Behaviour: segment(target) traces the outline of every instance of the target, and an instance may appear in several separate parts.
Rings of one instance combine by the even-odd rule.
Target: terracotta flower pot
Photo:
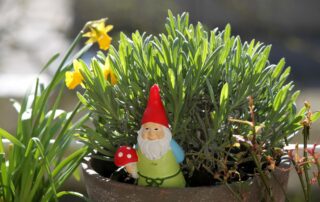
[[[257,176],[252,179],[245,182],[234,183],[226,185],[222,185],[209,187],[198,187],[176,188],[164,188],[146,187],[124,183],[118,182],[102,176],[97,172],[99,172],[106,168],[101,168],[94,159],[87,157],[82,164],[83,173],[88,194],[90,199],[95,202],[127,201],[134,202],[132,201],[142,202],[149,201],[156,202],[171,201],[176,202],[197,201],[195,202],[204,201],[223,201],[225,202],[238,201],[237,196],[233,193],[237,193],[246,201],[260,201],[267,197],[263,184],[259,177]],[[287,186],[289,174],[289,163],[282,162],[277,170],[273,171],[273,176],[269,182],[271,184],[273,196],[275,201],[280,202],[285,200],[284,192]]]

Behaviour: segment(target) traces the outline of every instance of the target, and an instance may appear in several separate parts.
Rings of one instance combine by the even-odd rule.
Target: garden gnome
[[[185,187],[185,183],[186,183],[179,164],[184,160],[184,153],[182,149],[172,138],[172,134],[170,130],[165,110],[161,100],[159,86],[155,84],[151,88],[147,106],[143,115],[141,128],[138,132],[138,136],[137,152],[138,160],[136,164],[129,164],[129,165],[126,169],[133,177],[138,176],[138,185],[161,187]],[[138,167],[133,169],[132,165],[136,165]]]

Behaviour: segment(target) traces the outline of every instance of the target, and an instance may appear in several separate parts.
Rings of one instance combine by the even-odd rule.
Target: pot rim
[[[89,156],[86,156],[81,164],[82,169],[85,175],[94,177],[94,181],[96,181],[102,183],[110,183],[110,185],[120,186],[124,186],[129,188],[133,188],[137,190],[143,190],[147,189],[152,190],[181,190],[186,190],[186,191],[190,190],[194,190],[201,189],[201,190],[208,189],[208,190],[214,188],[225,187],[226,185],[227,184],[223,184],[215,186],[199,186],[193,187],[173,188],[153,187],[137,186],[139,185],[130,184],[116,181],[106,177],[104,177],[95,171],[91,166],[92,156],[88,155]],[[286,155],[281,158],[281,162],[277,168],[286,169],[291,170],[287,169],[290,167],[290,161]],[[240,183],[245,183],[252,184],[254,181],[258,176],[256,175],[250,179],[243,181],[235,182],[228,184],[229,186],[236,185]],[[273,171],[274,172],[278,170]]]

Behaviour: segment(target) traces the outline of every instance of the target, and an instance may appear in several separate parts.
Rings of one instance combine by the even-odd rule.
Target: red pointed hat
[[[142,120],[142,124],[149,122],[152,122],[160,124],[166,126],[168,129],[169,127],[168,120],[166,114],[165,109],[161,100],[160,93],[160,89],[158,85],[156,84],[154,84],[150,89],[149,99],[147,105],[147,106],[144,112]]]

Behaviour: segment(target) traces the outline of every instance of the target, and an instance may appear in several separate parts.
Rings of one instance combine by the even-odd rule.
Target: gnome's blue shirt
[[[183,149],[178,144],[174,139],[171,139],[170,144],[171,149],[178,163],[181,163],[184,159],[185,156],[184,153]]]

